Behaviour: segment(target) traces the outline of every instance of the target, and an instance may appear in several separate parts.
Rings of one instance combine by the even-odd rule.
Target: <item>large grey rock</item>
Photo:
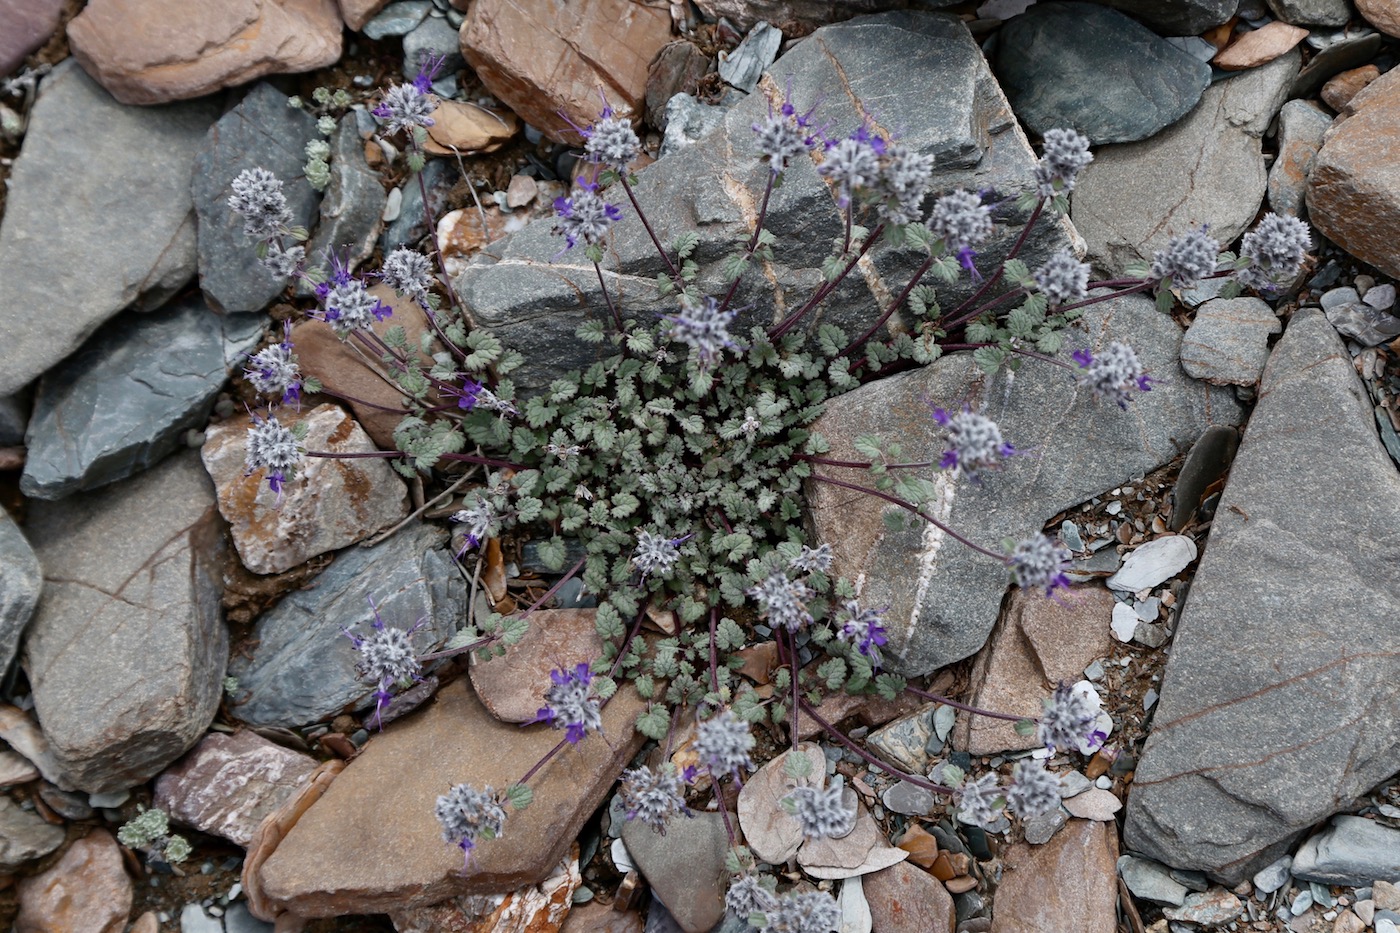
[[[1226,21],[1235,14],[1240,0],[1093,0],[1098,3],[1115,8],[1132,16],[1163,35],[1195,35]]]
[[[1195,106],[1210,83],[1211,67],[1163,39],[1128,16],[1092,3],[1055,2],[1038,4],[1007,22],[999,34],[996,73],[1015,111],[1029,129],[1040,135],[1053,128],[1074,128],[1095,144],[1131,142],[1148,138],[1181,118]]]
[[[1351,4],[1346,0],[1268,0],[1269,7],[1279,19],[1294,25],[1346,26],[1350,20],[1352,13]]]
[[[14,870],[26,862],[41,857],[58,848],[65,839],[64,827],[50,824],[32,810],[25,810],[8,797],[0,797],[0,869]]]
[[[1355,816],[1336,816],[1326,830],[1310,838],[1300,847],[1292,865],[1292,875],[1303,880],[1357,887],[1369,885],[1377,881],[1400,882],[1400,830]]]
[[[31,113],[23,147],[13,166],[0,236],[0,334],[0,397],[15,392],[73,351],[105,321],[134,303],[141,311],[157,307],[187,282],[196,268],[195,220],[189,192],[193,157],[218,109],[211,100],[156,107],[131,107],[118,104],[76,65],[65,61],[50,74]]]
[[[23,493],[34,498],[57,499],[81,490],[96,488],[146,469],[180,447],[185,431],[204,427],[217,394],[243,357],[257,345],[263,333],[264,317],[252,314],[218,315],[197,296],[190,296],[149,314],[124,316],[105,325],[78,352],[41,378],[27,437],[28,454],[20,485]]]
[[[267,82],[258,83],[239,104],[211,127],[196,159],[192,191],[199,222],[199,273],[201,289],[212,306],[227,312],[260,311],[269,304],[289,283],[277,279],[260,265],[255,252],[256,244],[243,235],[243,220],[227,207],[233,179],[246,169],[260,166],[280,178],[291,214],[290,226],[312,227],[320,197],[303,176],[306,143],[318,138],[314,118],[303,110],[289,106],[287,96]]]
[[[655,896],[663,902],[682,931],[708,931],[723,918],[725,910],[724,892],[729,875],[724,866],[729,844],[723,816],[717,813],[700,813],[689,817],[672,817],[663,836],[641,820],[628,821],[622,828],[622,838],[642,875],[650,882]]]
[[[1230,299],[1213,299],[1201,304],[1182,342],[1181,363],[1183,370],[1194,378],[1220,385],[1230,384],[1250,386],[1258,382],[1268,357],[1268,337],[1280,332],[1282,327],[1274,310],[1262,299],[1247,296]]]
[[[221,611],[224,538],[210,482],[193,450],[119,484],[52,503],[34,502],[28,530],[46,570],[45,593],[26,638],[22,660],[32,688],[36,714],[54,755],[78,789],[96,793],[127,788],[149,779],[194,744],[207,728],[218,706],[229,645]]]
[[[320,223],[308,244],[307,255],[317,259],[328,249],[334,250],[352,270],[372,254],[382,226],[381,218],[388,197],[377,173],[371,170],[365,157],[364,142],[358,131],[354,114],[346,114],[329,141],[331,149],[330,171],[331,179],[320,206]]]
[[[981,405],[998,422],[1007,442],[1031,453],[976,484],[935,476],[942,498],[935,514],[957,532],[986,547],[998,548],[1002,539],[1020,539],[1038,530],[1055,514],[1168,462],[1212,424],[1238,424],[1242,414],[1230,391],[1190,381],[1177,367],[1182,331],[1143,297],[1127,296],[1085,309],[1086,332],[1072,332],[1067,350],[1086,346],[1098,350],[1112,339],[1131,343],[1153,381],[1151,392],[1137,396],[1126,411],[1085,391],[1063,368],[1028,361],[1008,387],[1004,375],[988,382],[966,353],[954,353],[925,368],[881,380],[834,399],[813,428],[830,442],[832,460],[859,459],[852,441],[865,433],[899,441],[909,461],[939,460],[945,446],[943,432],[929,415],[929,406]],[[887,606],[889,668],[908,674],[924,673],[969,656],[982,646],[997,619],[1009,575],[1002,564],[960,545],[930,525],[892,533],[883,524],[884,504],[861,493],[809,480],[807,491],[816,536],[836,551],[835,573],[861,582],[863,605]],[[823,468],[824,474],[868,486],[869,476],[854,470]]]
[[[29,393],[18,392],[0,397],[0,447],[12,446],[22,444],[30,411]]]
[[[0,507],[0,669],[7,670],[17,651],[22,633],[32,617],[41,595],[43,580],[41,564],[6,508]]]
[[[1088,243],[1089,259],[1100,268],[1114,273],[1166,246],[1169,237],[1209,223],[1210,234],[1224,244],[1230,243],[1254,221],[1265,192],[1266,176],[1261,147],[1262,136],[1284,101],[1299,66],[1301,52],[1295,49],[1268,64],[1211,85],[1190,115],[1148,141],[1104,147],[1095,152],[1095,161],[1081,174],[1072,199],[1072,221]]]
[[[1315,103],[1303,100],[1290,100],[1280,109],[1278,125],[1278,154],[1268,173],[1267,186],[1270,207],[1276,212],[1302,217],[1306,212],[1304,201],[1308,175],[1313,159],[1323,142],[1324,135],[1332,123],[1332,118]]]
[[[792,92],[800,107],[821,100],[815,116],[836,135],[855,131],[867,113],[877,114],[881,126],[900,128],[906,146],[937,157],[934,190],[993,188],[1009,199],[1030,186],[1035,158],[970,33],[955,17],[939,14],[891,13],[820,29],[777,62],[771,73],[792,76]],[[542,219],[479,255],[455,282],[477,325],[490,327],[507,345],[523,352],[527,362],[512,375],[519,390],[534,392],[567,370],[585,366],[606,349],[579,342],[576,327],[604,305],[593,266],[576,253],[551,262],[563,245]],[[751,125],[768,114],[768,93],[780,94],[783,88],[771,83],[730,110],[703,144],[672,152],[640,174],[635,191],[663,245],[687,230],[698,234],[699,288],[711,295],[722,290],[721,263],[750,235],[769,169],[755,157]],[[834,195],[806,159],[791,164],[770,202],[767,225],[779,238],[771,265],[746,275],[735,295],[734,306],[747,309],[735,320],[735,333],[778,320],[819,284],[819,267],[843,226]],[[630,206],[614,229],[603,273],[624,314],[645,318],[671,310],[672,302],[656,297],[655,277],[664,268]],[[876,247],[865,276],[851,276],[824,304],[820,320],[860,333],[882,304],[875,298],[898,290],[917,263],[912,254]],[[1064,226],[1047,219],[1035,228],[1024,257],[1033,267],[1067,242]],[[977,260],[983,269],[995,268],[1020,230],[1008,220]],[[972,290],[966,279],[942,291],[942,300],[956,302]],[[938,87],[938,95],[890,95],[892,86]]]
[[[1400,557],[1400,478],[1375,435],[1370,402],[1338,337],[1318,310],[1300,309],[1293,317],[1265,369],[1259,401],[1230,474],[1206,549],[1177,628],[1154,719],[1129,799],[1125,836],[1128,847],[1175,867],[1203,869],[1230,886],[1282,855],[1301,832],[1356,800],[1400,768],[1400,740],[1393,727],[1400,713],[1394,658],[1383,649],[1394,642],[1393,621],[1400,612],[1400,585],[1393,570]],[[1326,483],[1316,483],[1318,464],[1327,464]]]
[[[377,685],[359,680],[354,669],[359,656],[342,629],[364,634],[374,617],[368,600],[372,599],[386,624],[406,629],[423,619],[423,625],[410,639],[420,654],[436,649],[452,636],[465,616],[466,586],[444,544],[448,533],[440,527],[414,523],[372,548],[349,548],[315,579],[315,586],[292,593],[259,619],[253,634],[256,645],[249,656],[232,658],[228,673],[239,681],[232,713],[253,726],[298,726],[326,719],[346,709],[365,709],[373,705],[372,691]]]

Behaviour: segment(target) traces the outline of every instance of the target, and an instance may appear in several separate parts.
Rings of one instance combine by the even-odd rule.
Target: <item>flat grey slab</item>
[[[72,62],[63,62],[45,80],[31,115],[21,151],[12,169],[0,238],[0,385],[0,397],[15,392],[75,350],[101,323],[134,304],[142,310],[157,307],[188,281],[196,268],[195,220],[189,191],[195,153],[217,114],[217,103],[208,99],[154,107],[123,106]]]
[[[41,565],[23,533],[5,508],[0,506],[0,669],[8,669],[16,654],[22,633],[32,617],[41,595],[43,581]]]
[[[1210,538],[1178,625],[1155,716],[1129,799],[1125,836],[1128,847],[1175,867],[1202,869],[1231,886],[1284,854],[1300,833],[1353,802],[1400,769],[1400,664],[1395,649],[1395,619],[1400,618],[1400,477],[1376,436],[1369,399],[1341,342],[1320,311],[1296,311],[1265,369],[1260,395],[1214,520]]]
[[[1240,0],[1094,0],[1132,16],[1162,35],[1196,35],[1212,27],[1223,23],[1235,14]]]
[[[1189,380],[1177,365],[1182,337],[1179,327],[1143,297],[1129,296],[1085,308],[1084,330],[1072,332],[1065,352],[1087,346],[1098,351],[1113,339],[1131,344],[1153,381],[1151,392],[1136,396],[1126,411],[1103,399],[1096,399],[1063,368],[1028,360],[1009,386],[1003,374],[989,382],[965,353],[954,353],[924,368],[878,381],[832,400],[814,427],[831,445],[830,459],[859,460],[853,441],[862,434],[898,442],[909,461],[939,460],[946,445],[942,429],[930,417],[930,404],[952,409],[967,403],[998,422],[1005,440],[1026,453],[976,484],[937,473],[941,498],[934,513],[957,532],[985,547],[998,548],[1004,539],[1019,540],[1040,529],[1055,514],[1172,460],[1210,426],[1238,424],[1243,414],[1231,391]],[[858,582],[863,605],[887,606],[889,669],[910,675],[924,673],[969,656],[981,648],[996,621],[1010,575],[1003,564],[960,545],[929,524],[891,533],[882,519],[886,504],[860,493],[809,480],[806,491],[816,536],[836,551],[833,572]],[[862,470],[822,468],[836,478],[869,486],[871,478]]]

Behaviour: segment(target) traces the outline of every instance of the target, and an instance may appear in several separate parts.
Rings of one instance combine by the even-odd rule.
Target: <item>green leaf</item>
[[[721,650],[728,651],[734,651],[742,647],[747,640],[744,630],[732,619],[725,617],[720,620],[716,630],[716,643]]]
[[[565,541],[562,537],[556,536],[539,543],[537,551],[538,556],[547,569],[554,571],[562,570],[565,562],[567,550]]]
[[[616,693],[617,687],[617,683],[612,677],[606,676],[595,676],[593,680],[593,687],[594,691],[599,698],[605,700],[610,698]]]
[[[794,750],[784,756],[783,773],[789,777],[800,780],[809,776],[812,770],[811,759],[805,754]]]
[[[507,788],[506,795],[513,809],[521,812],[530,806],[534,798],[534,792],[528,785],[517,783]]]
[[[639,716],[636,722],[636,729],[645,736],[658,742],[664,740],[669,729],[670,723],[670,718],[663,706],[649,706],[646,712]]]
[[[1015,732],[1021,736],[1031,736],[1036,730],[1036,725],[1032,720],[1028,719],[1017,720],[1014,726]]]
[[[1004,274],[1007,279],[1021,286],[1029,287],[1034,281],[1026,264],[1018,259],[1007,259],[1003,265]]]
[[[1170,313],[1174,304],[1175,297],[1170,290],[1164,288],[1159,290],[1156,296],[1156,307],[1158,311],[1164,314]]]
[[[997,347],[981,347],[973,352],[973,360],[988,376],[996,373],[1005,360],[1008,354],[1003,350]]]
[[[672,244],[678,260],[688,259],[700,242],[698,234],[693,231],[686,231],[676,237]]]

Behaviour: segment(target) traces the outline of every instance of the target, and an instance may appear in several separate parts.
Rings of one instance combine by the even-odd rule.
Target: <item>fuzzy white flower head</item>
[[[276,239],[268,241],[266,254],[259,260],[260,265],[273,277],[279,281],[288,279],[297,274],[305,263],[305,247],[299,246],[284,248]]]
[[[654,831],[664,834],[667,821],[675,814],[691,815],[684,798],[684,785],[674,766],[668,762],[656,770],[645,767],[625,771],[622,779],[621,799],[627,820],[638,820],[652,827]]]
[[[266,476],[271,490],[280,495],[283,482],[291,478],[304,456],[298,437],[291,429],[281,424],[273,414],[263,418],[253,415],[253,423],[249,428],[245,455],[246,473],[250,474],[259,469],[266,469]]]
[[[1018,762],[1013,771],[1013,782],[1007,793],[1007,805],[1023,820],[1049,814],[1060,806],[1059,781],[1057,776],[1046,769],[1043,761],[1028,758]]]
[[[1044,702],[1044,709],[1037,725],[1037,740],[1053,752],[1067,748],[1088,749],[1084,754],[1089,754],[1101,747],[1108,734],[1104,724],[1105,717],[1096,691],[1086,680],[1072,686],[1062,682]]]
[[[812,623],[813,617],[805,604],[814,594],[804,581],[794,580],[781,570],[773,570],[763,581],[748,590],[747,594],[758,601],[761,613],[775,626],[794,632]]]
[[[1004,802],[995,773],[988,773],[975,780],[968,778],[957,788],[956,795],[958,805],[957,818],[965,824],[987,827],[996,822]]]
[[[231,182],[231,194],[227,201],[229,208],[244,218],[244,235],[251,239],[263,240],[276,236],[284,232],[291,218],[282,183],[272,172],[260,167],[242,170]]]
[[[881,217],[889,223],[898,225],[916,222],[922,215],[922,203],[929,189],[934,161],[933,156],[916,153],[901,143],[890,144],[882,161],[878,187],[882,198],[878,208]]]
[[[804,836],[811,838],[839,838],[849,834],[854,827],[858,808],[846,805],[844,784],[838,780],[825,789],[803,786],[795,788],[781,800],[783,808],[798,821]]]
[[[451,520],[465,526],[465,543],[459,557],[467,550],[480,546],[493,531],[498,518],[494,508],[485,498],[477,494],[471,503],[451,516]]]
[[[787,894],[780,898],[776,906],[765,914],[767,921],[764,933],[832,933],[841,926],[841,910],[834,898],[829,894],[818,890]]]
[[[589,161],[601,164],[620,172],[625,172],[628,166],[637,158],[641,148],[640,142],[629,121],[625,116],[609,107],[605,107],[602,117],[586,131],[585,153]]]
[[[778,900],[775,894],[767,887],[762,884],[758,875],[746,873],[732,880],[725,897],[726,907],[737,916],[745,919],[755,913],[767,913],[777,906]]]
[[[947,446],[940,461],[942,469],[957,469],[975,478],[980,472],[997,467],[1001,461],[1016,454],[1014,447],[1004,441],[999,426],[991,419],[969,409],[951,413],[941,408],[934,408],[932,414],[935,422],[947,429]]]
[[[1310,232],[1306,224],[1297,218],[1270,212],[1263,217],[1253,231],[1246,233],[1241,243],[1240,256],[1251,264],[1237,273],[1237,278],[1242,285],[1266,292],[1278,290],[1296,276],[1312,243]]]
[[[669,338],[688,345],[695,349],[701,366],[706,367],[718,359],[724,350],[736,346],[728,329],[737,312],[733,310],[722,310],[718,301],[712,297],[706,296],[697,302],[683,297],[680,310],[674,315],[664,318],[667,323],[665,330]]]
[[[714,775],[722,775],[739,769],[753,766],[750,755],[755,743],[749,724],[738,718],[728,709],[723,709],[708,719],[698,723],[693,748],[703,763]]]
[[[1056,589],[1067,589],[1070,583],[1064,572],[1072,555],[1066,548],[1041,533],[1037,532],[1030,537],[1017,543],[1008,559],[1017,585],[1023,589],[1043,588],[1048,596]]]
[[[1034,172],[1040,196],[1046,198],[1072,191],[1075,186],[1077,176],[1093,159],[1088,139],[1073,129],[1049,129],[1044,135],[1042,157]]]
[[[846,207],[857,190],[871,186],[879,176],[880,156],[885,150],[884,140],[869,133],[866,127],[862,127],[848,137],[828,143],[823,162],[818,168],[818,173],[835,181],[838,185],[840,206]]]
[[[399,295],[410,298],[422,306],[426,306],[428,302],[428,293],[433,283],[432,267],[427,257],[415,250],[405,247],[399,247],[385,257],[379,274],[383,283],[394,289]]]
[[[936,199],[928,224],[929,228],[934,235],[942,239],[947,250],[952,253],[959,253],[978,245],[990,236],[993,226],[989,209],[978,194],[960,189]]]
[[[830,568],[834,555],[830,544],[824,543],[816,548],[811,548],[806,545],[802,545],[798,556],[789,561],[790,568],[798,571],[807,573],[820,572],[824,573]]]
[[[468,853],[479,839],[492,839],[501,836],[506,818],[505,810],[496,799],[490,785],[480,791],[465,782],[452,786],[448,793],[437,797],[435,812],[446,842],[458,846]]]
[[[1201,280],[1215,271],[1221,244],[1206,233],[1206,228],[1202,227],[1170,238],[1167,247],[1154,253],[1151,271],[1152,278],[1158,280],[1170,278],[1173,286],[1184,289],[1194,289]]]
[[[666,576],[679,558],[679,543],[684,539],[669,539],[642,529],[637,536],[637,545],[633,557],[633,564],[642,571],[644,578],[653,573]]]
[[[1051,307],[1079,301],[1087,297],[1090,266],[1080,261],[1067,249],[1061,249],[1051,256],[1034,274],[1034,282]]]

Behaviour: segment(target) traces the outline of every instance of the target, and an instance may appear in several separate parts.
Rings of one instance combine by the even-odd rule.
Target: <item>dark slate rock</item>
[[[1181,531],[1196,513],[1206,489],[1227,471],[1238,449],[1239,432],[1233,428],[1220,426],[1207,429],[1192,446],[1181,468],[1173,494],[1173,507],[1170,520],[1170,529],[1175,532]]]
[[[44,597],[26,635],[22,660],[32,688],[37,717],[55,758],[77,789],[95,793],[129,788],[156,775],[195,743],[211,722],[221,696],[228,641],[221,610],[224,538],[210,480],[191,450],[119,484],[57,502],[34,501],[27,529],[46,571]]]
[[[1239,0],[1093,0],[1126,13],[1163,35],[1195,35],[1224,22],[1236,13]]]
[[[104,326],[80,351],[41,378],[27,437],[28,454],[20,490],[32,498],[57,499],[82,490],[93,489],[144,470],[182,446],[184,432],[203,427],[217,395],[233,368],[258,344],[263,332],[264,316],[251,314],[217,315],[195,294],[149,314],[124,316]]]
[[[361,31],[369,38],[377,40],[393,36],[402,36],[412,31],[426,18],[433,7],[431,0],[406,0],[388,5],[367,22]]]
[[[412,79],[417,76],[426,56],[444,59],[437,75],[445,79],[467,66],[461,53],[458,30],[443,18],[430,15],[403,37],[403,71],[405,79]]]
[[[364,141],[359,133],[354,114],[346,114],[331,138],[330,181],[320,206],[320,223],[307,245],[307,256],[319,263],[325,250],[330,249],[353,269],[372,254],[380,233],[387,194],[380,182],[380,176],[369,167],[364,152]]]
[[[437,648],[453,635],[465,615],[466,586],[444,546],[448,533],[442,528],[419,523],[409,526],[374,547],[345,549],[316,579],[315,586],[292,593],[258,620],[254,633],[255,647],[249,656],[232,658],[228,674],[238,679],[237,699],[232,706],[233,714],[252,726],[299,726],[329,718],[348,708],[362,710],[373,706],[372,686],[358,679],[354,669],[359,656],[341,628],[362,633],[374,617],[367,600],[372,598],[386,624],[407,628],[422,618],[426,620],[411,641],[422,654]]]
[[[1392,727],[1400,715],[1393,654],[1394,619],[1400,616],[1400,584],[1393,570],[1400,559],[1400,477],[1375,435],[1370,402],[1339,339],[1319,311],[1296,311],[1267,365],[1254,412],[1214,519],[1210,540],[1180,617],[1155,716],[1127,804],[1126,846],[1174,867],[1203,869],[1226,885],[1234,885],[1286,852],[1299,834],[1362,796],[1400,769],[1400,738]],[[1318,486],[1316,469],[1328,463],[1326,484]]]
[[[1302,26],[1346,26],[1350,20],[1353,12],[1349,0],[1268,0],[1268,5],[1278,18],[1293,25]]]
[[[816,116],[835,134],[848,134],[862,123],[861,105],[885,127],[898,128],[906,145],[936,157],[935,191],[993,189],[1011,201],[1030,185],[1035,159],[970,33],[956,17],[940,14],[889,13],[822,28],[778,61],[771,73],[792,76],[792,91],[799,104],[821,100]],[[490,327],[507,345],[523,352],[527,363],[512,374],[518,389],[529,394],[570,369],[585,366],[605,350],[576,340],[577,326],[604,306],[593,266],[577,253],[552,261],[564,244],[541,219],[476,257],[454,283],[478,326]],[[722,290],[721,263],[750,234],[769,169],[754,156],[751,125],[768,114],[768,99],[760,92],[733,107],[703,145],[683,147],[640,172],[635,191],[663,244],[687,230],[698,233],[699,289],[712,295]],[[843,225],[834,195],[806,160],[791,164],[770,202],[767,225],[778,237],[770,269],[745,276],[735,294],[736,332],[777,321],[820,282],[818,269]],[[604,273],[625,314],[645,317],[670,311],[671,301],[656,297],[655,276],[664,269],[649,238],[629,207],[613,233]],[[905,281],[917,263],[912,253],[875,247],[869,277],[853,276],[826,301],[820,319],[810,315],[805,324],[832,323],[856,335],[873,318],[877,297]],[[1067,242],[1063,226],[1047,218],[1036,226],[1023,257],[1034,267]],[[1010,208],[977,260],[983,269],[995,268],[1020,230],[1014,221],[1026,219]],[[939,295],[947,304],[967,296],[972,288],[965,278]],[[889,95],[892,86],[939,87],[938,95]]]
[[[1400,882],[1400,830],[1355,816],[1336,816],[1326,830],[1308,839],[1299,849],[1292,864],[1292,874],[1297,878],[1309,881],[1358,887],[1381,881]]]
[[[399,215],[386,226],[379,240],[382,253],[386,255],[394,249],[403,246],[416,247],[419,241],[429,233],[429,219],[424,207],[421,190],[416,179],[410,177],[402,187],[402,201]],[[423,183],[429,195],[433,219],[440,219],[447,205],[449,192],[460,176],[453,161],[448,159],[429,159],[422,172]]]
[[[19,445],[23,442],[31,405],[28,393],[19,392],[0,397],[0,447]]]
[[[725,912],[724,894],[727,878],[724,864],[729,845],[723,816],[718,813],[699,813],[689,818],[671,819],[663,836],[638,819],[623,824],[621,836],[640,872],[650,883],[654,894],[676,921],[678,930],[706,931],[722,920]]]
[[[20,529],[6,510],[0,506],[0,671],[7,670],[17,651],[22,633],[32,617],[41,593],[43,580],[40,563]]]
[[[1005,24],[1000,35],[995,71],[1017,115],[1033,133],[1042,135],[1051,128],[1075,128],[1096,144],[1137,141],[1153,135],[1177,121],[1194,107],[1210,82],[1211,67],[1166,41],[1124,14],[1088,2],[1053,2],[1038,4]]]
[[[1347,30],[1347,35],[1318,51],[1294,79],[1288,95],[1290,99],[1312,97],[1328,79],[1344,71],[1369,63],[1377,54],[1385,43],[1386,37],[1374,31],[1364,31],[1364,28]]]
[[[240,103],[211,127],[196,159],[192,192],[199,222],[199,272],[201,289],[213,307],[228,312],[260,311],[285,290],[287,282],[277,280],[258,263],[254,243],[243,235],[243,220],[227,207],[233,179],[247,168],[263,167],[281,179],[291,214],[290,226],[312,227],[320,197],[304,177],[305,145],[318,136],[315,119],[303,110],[289,106],[287,96],[268,82],[259,82]]]
[[[103,322],[133,304],[143,311],[157,307],[186,284],[196,268],[195,220],[189,192],[193,157],[218,109],[208,100],[153,107],[122,106],[72,62],[63,62],[43,82],[20,153],[13,166],[0,236],[0,353],[0,396],[12,394],[79,347]]]
[[[1004,538],[1018,540],[1039,529],[1055,514],[1168,462],[1212,425],[1240,423],[1242,413],[1230,390],[1190,381],[1177,366],[1182,338],[1180,328],[1143,297],[1129,296],[1085,308],[1084,331],[1071,331],[1066,349],[1101,348],[1111,339],[1130,343],[1154,381],[1151,392],[1137,396],[1126,411],[1083,390],[1063,368],[1028,362],[1008,385],[1003,374],[988,382],[966,353],[954,353],[925,368],[881,380],[832,400],[814,428],[830,442],[832,459],[858,459],[853,439],[866,433],[898,440],[909,460],[939,460],[945,445],[942,431],[929,415],[929,406],[985,405],[1010,444],[1032,453],[976,484],[935,476],[944,497],[937,513],[947,524],[974,542],[996,549]],[[1009,578],[1004,565],[963,547],[929,525],[892,533],[884,525],[881,503],[862,494],[809,480],[807,491],[816,536],[836,551],[833,573],[862,581],[862,601],[868,605],[887,606],[889,668],[905,674],[921,674],[965,658],[980,649],[996,621]],[[834,478],[869,485],[863,473],[831,468]]]

